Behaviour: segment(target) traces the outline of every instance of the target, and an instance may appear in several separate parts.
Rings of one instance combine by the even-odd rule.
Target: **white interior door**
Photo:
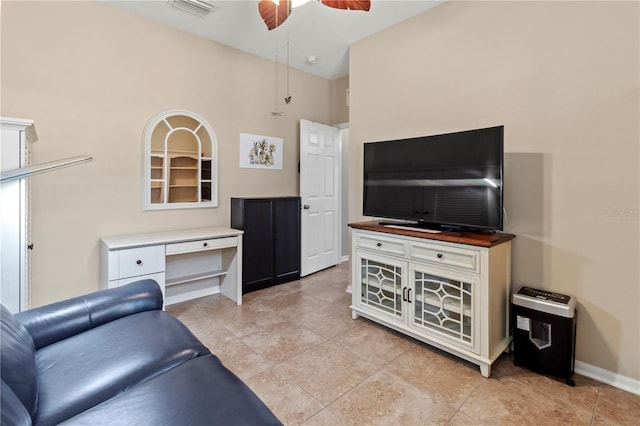
[[[339,190],[340,186],[339,171],[340,166],[339,129],[306,120],[300,120],[300,195],[303,208],[301,218],[301,276],[305,276],[334,265],[338,263],[340,251],[340,222],[341,218]]]

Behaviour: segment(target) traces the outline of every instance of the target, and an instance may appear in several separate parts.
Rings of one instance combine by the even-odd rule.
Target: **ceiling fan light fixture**
[[[273,30],[282,24],[289,16],[294,8],[306,3],[311,0],[258,0],[258,7],[259,13],[263,19],[269,31]],[[324,5],[332,8],[346,10],[352,10],[369,11],[370,7],[370,0],[316,0]]]

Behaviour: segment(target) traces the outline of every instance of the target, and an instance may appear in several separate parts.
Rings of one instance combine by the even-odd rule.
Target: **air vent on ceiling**
[[[200,17],[204,17],[208,15],[213,11],[216,6],[209,1],[201,0],[168,0],[169,4],[179,9],[192,14],[196,15]]]

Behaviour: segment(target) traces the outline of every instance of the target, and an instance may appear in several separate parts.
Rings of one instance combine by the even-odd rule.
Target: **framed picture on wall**
[[[253,168],[275,170],[282,170],[283,166],[283,139],[279,138],[259,135],[240,133],[240,140],[239,160],[241,168]]]

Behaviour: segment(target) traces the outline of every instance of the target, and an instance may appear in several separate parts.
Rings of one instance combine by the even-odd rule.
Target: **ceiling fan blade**
[[[269,31],[275,29],[285,21],[289,16],[291,12],[291,4],[290,0],[279,0],[278,5],[272,0],[259,0],[258,8],[260,14],[268,28]]]
[[[370,11],[370,0],[321,0],[321,3],[325,5],[333,8],[349,10],[355,10]]]

